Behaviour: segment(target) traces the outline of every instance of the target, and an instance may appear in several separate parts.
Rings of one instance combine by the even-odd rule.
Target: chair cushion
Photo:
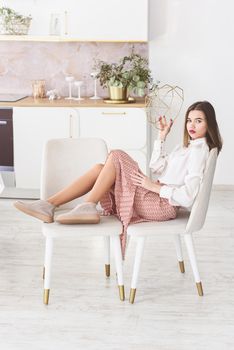
[[[60,224],[55,222],[50,224],[44,223],[42,225],[42,232],[47,238],[48,236],[56,238],[66,238],[78,236],[80,237],[83,236],[111,236],[120,235],[122,232],[122,224],[119,219],[113,216],[101,216],[101,220],[99,224],[88,224],[66,225]]]
[[[145,222],[141,223],[133,224],[129,225],[129,226],[127,230],[127,234],[134,237],[155,235],[156,234],[161,234],[165,233],[170,234],[181,234],[185,233],[186,226],[190,213],[189,211],[184,209],[180,209],[177,218],[172,220],[156,222],[156,221]]]

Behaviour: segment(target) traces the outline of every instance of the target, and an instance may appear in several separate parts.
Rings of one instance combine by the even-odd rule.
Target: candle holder
[[[65,76],[65,81],[68,83],[69,95],[68,97],[64,97],[66,98],[64,99],[71,100],[73,99],[72,94],[72,84],[74,80],[74,77],[72,76],[67,76],[66,78]]]
[[[81,91],[80,93],[81,87],[84,83],[82,82],[84,81],[75,81],[74,84],[77,88],[77,98],[74,98],[74,100],[83,100],[85,99],[81,97]]]
[[[102,98],[98,96],[97,93],[97,79],[98,71],[93,71],[95,72],[91,72],[90,76],[94,79],[94,96],[90,97],[90,99],[97,100],[101,99]]]

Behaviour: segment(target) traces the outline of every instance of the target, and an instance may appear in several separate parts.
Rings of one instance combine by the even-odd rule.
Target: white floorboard
[[[100,238],[69,240],[56,243],[53,266],[51,296],[49,306],[44,306],[42,302],[43,284],[41,279],[44,255],[44,239],[40,232],[40,222],[15,210],[12,205],[13,199],[0,199],[0,349],[5,350],[84,350],[117,350],[121,349],[132,350],[207,350],[233,350],[234,344],[234,191],[213,191],[205,228],[194,239],[204,291],[204,297],[198,297],[186,251],[185,255],[185,275],[179,272],[173,240],[169,237],[157,236],[147,241],[135,304],[119,301],[112,261],[111,279],[105,279],[102,248],[104,244]],[[128,297],[135,244],[130,242],[125,265],[125,290]]]

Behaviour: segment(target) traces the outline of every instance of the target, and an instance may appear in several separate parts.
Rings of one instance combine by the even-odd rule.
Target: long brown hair
[[[206,139],[210,150],[213,148],[217,147],[218,151],[218,153],[221,151],[222,147],[222,140],[218,126],[217,122],[216,117],[215,111],[212,105],[207,101],[200,101],[193,103],[188,109],[185,115],[184,136],[184,147],[188,147],[190,139],[186,126],[189,113],[194,110],[202,111],[205,115],[207,124],[207,128]]]

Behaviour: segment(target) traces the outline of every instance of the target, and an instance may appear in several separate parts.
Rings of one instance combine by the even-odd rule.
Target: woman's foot
[[[96,224],[100,222],[100,216],[96,207],[95,203],[88,202],[77,205],[74,209],[73,209],[67,213],[59,215],[56,217],[55,221],[61,224]]]
[[[30,203],[18,201],[14,203],[14,206],[19,210],[44,222],[48,223],[52,223],[54,220],[54,212],[56,207],[50,203],[44,200],[38,200]]]

